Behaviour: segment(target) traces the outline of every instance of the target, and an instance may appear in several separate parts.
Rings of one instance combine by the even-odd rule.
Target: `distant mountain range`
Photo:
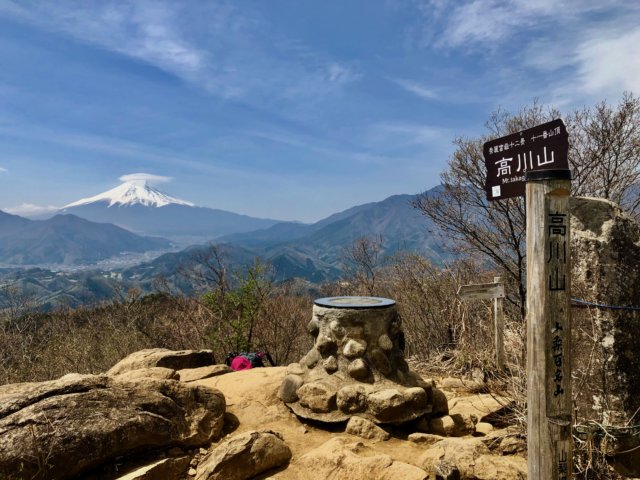
[[[354,207],[326,218],[313,224],[281,223],[264,230],[243,234],[237,234],[223,237],[219,241],[252,249],[259,255],[273,263],[282,278],[297,276],[311,280],[334,279],[340,275],[346,248],[350,247],[359,238],[366,237],[380,242],[382,256],[390,256],[400,251],[406,251],[418,253],[439,264],[449,256],[442,248],[442,238],[432,222],[418,212],[412,205],[415,195],[394,195],[380,202],[374,202]],[[437,187],[427,193],[436,196],[441,190]]]
[[[0,211],[0,263],[18,265],[69,264],[91,264],[127,252],[140,252],[167,249],[172,243],[165,239],[140,236],[113,225],[109,224],[91,222],[73,215],[58,215],[46,220],[31,220]]]
[[[374,202],[354,207],[330,216],[313,224],[286,222],[276,224],[267,229],[221,237],[217,243],[231,266],[237,267],[251,262],[256,256],[273,264],[277,280],[282,281],[292,278],[300,278],[313,283],[319,283],[336,280],[343,275],[343,263],[346,250],[358,239],[364,237],[381,241],[381,257],[388,257],[400,251],[407,251],[421,254],[435,263],[441,263],[451,255],[443,250],[443,240],[436,228],[411,205],[414,195],[396,195],[379,202]],[[147,285],[159,274],[167,281],[180,290],[188,289],[184,279],[176,274],[180,266],[192,265],[197,257],[209,247],[201,244],[179,252],[165,254],[151,261],[122,270],[122,279]],[[441,191],[438,186],[427,193],[435,196]]]
[[[273,264],[277,282],[296,278],[315,285],[342,277],[345,252],[357,239],[364,237],[380,241],[382,258],[402,251],[418,253],[437,263],[447,260],[448,254],[443,249],[443,239],[433,224],[412,206],[414,195],[396,195],[383,200],[353,207],[311,224],[254,219],[248,220],[244,227],[255,221],[267,227],[247,232],[242,231],[216,238],[213,242],[221,248],[231,268],[240,268],[258,257]],[[91,222],[72,215],[59,215],[44,221],[33,221],[12,215],[0,213],[0,263],[31,265],[58,263],[65,264],[93,262],[126,251],[158,250],[170,246],[167,240],[140,236],[113,225]],[[115,284],[120,283],[124,289],[134,286],[148,292],[153,291],[156,279],[161,276],[172,289],[188,294],[196,291],[196,285],[181,273],[184,267],[193,268],[208,245],[200,244],[178,251],[163,254],[152,260],[125,268],[65,273],[53,273],[43,269],[21,270],[11,269],[0,275],[14,285],[37,292],[37,297],[51,307],[59,302],[71,305],[107,298],[113,294]],[[139,214],[138,226],[141,230],[161,220],[166,212],[170,217],[174,209],[184,208],[180,221],[189,222],[186,212],[205,210],[219,212],[211,209],[199,209],[144,185],[124,185],[112,191],[68,205],[63,211],[89,209],[131,220]],[[436,187],[426,194],[438,195],[441,187]],[[224,212],[232,220],[242,216]]]
[[[115,188],[92,197],[75,201],[63,207],[58,213],[69,213],[96,222],[110,223],[139,234],[160,236],[184,243],[211,240],[224,235],[267,228],[277,223],[277,220],[256,218],[222,210],[196,206],[190,202],[173,197],[149,185],[145,182],[131,181],[122,184]]]

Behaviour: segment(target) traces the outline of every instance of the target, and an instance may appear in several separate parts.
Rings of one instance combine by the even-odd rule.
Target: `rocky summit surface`
[[[166,449],[176,446],[187,448],[206,446],[219,437],[222,430],[225,410],[225,398],[219,391],[203,386],[194,386],[174,380],[141,377],[133,379],[95,375],[70,374],[54,381],[0,386],[0,478],[30,479],[35,478],[67,479],[82,474],[120,457],[146,451]]]
[[[330,424],[299,419],[278,396],[278,391],[287,373],[286,367],[259,368],[231,373],[224,367],[204,368],[206,351],[172,351],[155,349],[136,353],[121,362],[107,374],[95,375],[71,374],[49,382],[4,385],[0,387],[0,478],[6,479],[191,480],[270,478],[289,480],[309,478],[322,479],[424,479],[447,478],[498,480],[525,478],[524,439],[511,429],[501,429],[490,423],[505,402],[489,395],[444,390],[449,400],[450,414],[434,418],[420,419],[400,426],[378,425],[354,414],[348,422]]]

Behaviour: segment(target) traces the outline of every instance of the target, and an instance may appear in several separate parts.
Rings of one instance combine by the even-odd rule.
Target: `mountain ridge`
[[[32,265],[55,264],[67,265],[93,263],[127,252],[143,252],[151,250],[160,250],[169,248],[171,244],[168,240],[160,238],[143,237],[111,224],[93,222],[70,214],[59,214],[45,220],[31,220],[0,211],[0,262],[12,265]]]
[[[368,237],[380,242],[382,259],[403,250],[418,253],[439,264],[448,258],[442,247],[444,240],[438,231],[411,203],[416,195],[402,194],[388,197],[383,200],[356,206],[329,216],[313,224],[304,224],[292,222],[279,222],[265,229],[220,238],[216,244],[227,259],[230,270],[243,269],[258,256],[273,265],[277,282],[297,278],[317,285],[342,278],[346,251],[358,238]],[[198,258],[205,254],[210,245],[199,244],[178,251],[162,254],[154,259],[132,266],[83,272],[52,276],[43,271],[36,274],[40,280],[32,282],[28,273],[12,272],[11,277],[14,283],[33,289],[52,306],[60,302],[76,305],[92,299],[106,299],[113,288],[112,283],[121,283],[124,289],[135,287],[146,293],[155,292],[156,278],[162,277],[171,291],[193,294],[195,286],[181,275],[184,266],[197,266]],[[22,221],[6,214],[0,217],[0,229],[3,221]],[[436,195],[441,190],[437,187],[428,191],[427,195]],[[172,206],[155,209],[161,211]],[[116,206],[112,208],[136,208]]]

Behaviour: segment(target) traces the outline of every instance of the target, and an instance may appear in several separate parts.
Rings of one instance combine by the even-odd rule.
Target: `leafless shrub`
[[[367,295],[374,295],[377,289],[378,272],[382,264],[382,236],[376,236],[374,237],[362,237],[357,239],[349,246],[344,248],[342,254],[342,262],[344,274],[344,280],[359,290],[360,294]]]
[[[312,298],[290,294],[287,286],[280,286],[267,300],[263,314],[260,318],[256,327],[257,337],[256,344],[259,350],[264,350],[270,353],[276,365],[286,365],[293,362],[297,362],[312,346],[311,336],[307,334],[306,325],[311,318]]]
[[[608,429],[603,426],[593,422],[588,424],[579,424],[574,427],[574,467],[576,478],[587,480],[624,480],[625,477],[617,473],[611,465],[611,455],[618,442],[616,427]]]
[[[561,116],[560,111],[534,103],[512,115],[500,110],[492,114],[486,123],[486,134],[476,138],[454,138],[455,151],[449,161],[447,169],[441,174],[443,192],[438,195],[423,194],[415,201],[414,206],[437,225],[450,240],[451,250],[480,256],[500,271],[500,275],[511,280],[517,288],[508,300],[518,305],[522,322],[525,317],[526,293],[526,279],[525,210],[523,197],[488,203],[484,191],[486,175],[482,147],[484,142],[537,125]],[[638,185],[640,178],[640,98],[626,92],[617,106],[613,107],[604,102],[593,107],[568,113],[565,118],[570,139],[569,162],[573,176],[572,188],[575,195],[602,197],[617,202],[634,215],[639,216],[640,200]]]
[[[7,304],[13,306],[0,313],[0,383],[47,380],[70,372],[95,373],[105,371],[128,354],[144,348],[192,349],[213,348],[215,359],[220,363],[231,351],[268,351],[277,363],[286,364],[299,359],[311,347],[305,329],[310,317],[311,299],[292,292],[288,285],[275,285],[271,279],[268,266],[260,262],[234,273],[232,283],[226,283],[226,271],[221,277],[201,269],[199,275],[208,274],[216,282],[224,281],[224,286],[209,283],[210,288],[205,295],[188,297],[169,293],[165,290],[144,297],[135,289],[119,290],[116,299],[98,305],[75,308],[62,308],[46,313],[17,308],[21,303],[20,297],[13,297],[13,292],[7,292]],[[218,262],[222,257],[218,258],[204,269],[218,268],[227,269],[226,265]]]
[[[461,302],[457,296],[457,290],[462,284],[491,282],[495,273],[472,258],[451,262],[443,266],[437,266],[418,254],[400,253],[391,258],[380,258],[375,239],[358,239],[348,251],[352,264],[356,265],[343,280],[324,286],[322,294],[327,296],[348,295],[371,295],[387,297],[396,300],[403,323],[406,340],[406,356],[423,359],[424,363],[443,366],[443,357],[450,372],[454,371],[467,373],[475,367],[488,371],[494,370],[493,309],[491,301]],[[509,361],[523,365],[523,325],[519,318],[518,303],[514,302],[506,306],[506,336],[509,340],[506,348]],[[507,284],[507,291],[515,291],[515,281]]]

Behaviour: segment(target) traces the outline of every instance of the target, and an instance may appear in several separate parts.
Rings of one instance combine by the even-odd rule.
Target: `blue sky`
[[[615,104],[625,90],[640,94],[640,3],[584,0],[499,1],[395,0],[118,1],[43,1],[15,2],[0,0],[0,209],[22,214],[60,206],[114,187],[122,175],[145,172],[165,180],[159,188],[200,205],[265,217],[311,222],[348,207],[400,193],[416,193],[435,186],[451,152],[453,137],[479,135],[489,114],[498,107],[514,111],[536,99],[564,110],[607,100]]]

